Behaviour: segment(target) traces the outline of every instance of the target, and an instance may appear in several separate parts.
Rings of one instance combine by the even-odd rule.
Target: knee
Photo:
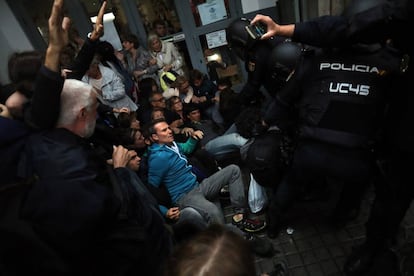
[[[232,172],[232,174],[238,175],[242,174],[241,173],[240,167],[234,164],[231,164],[226,167]]]
[[[186,207],[180,211],[180,222],[183,222],[190,223],[198,228],[202,229],[206,227],[207,227],[207,221],[205,217],[198,211],[195,209],[191,207]]]

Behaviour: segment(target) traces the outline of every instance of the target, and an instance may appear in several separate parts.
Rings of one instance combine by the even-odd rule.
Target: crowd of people
[[[253,254],[268,257],[275,253],[270,239],[276,238],[284,224],[284,217],[301,192],[314,189],[315,182],[343,187],[331,220],[337,227],[354,218],[368,185],[375,185],[376,196],[367,225],[367,241],[351,253],[343,270],[348,275],[373,275],[373,265],[378,258],[395,257],[390,250],[402,220],[412,200],[414,190],[409,186],[412,145],[409,83],[412,48],[406,37],[413,5],[408,1],[366,1],[365,6],[354,0],[340,16],[327,16],[296,24],[280,25],[267,16],[257,14],[253,20],[237,19],[227,29],[229,46],[246,64],[248,79],[240,92],[234,91],[228,78],[214,81],[197,69],[185,70],[184,60],[174,43],[163,40],[156,32],[148,34],[147,45],[140,45],[136,35],[129,33],[122,35],[123,51],[115,51],[109,42],[100,40],[104,33],[103,17],[107,1],[102,2],[93,30],[80,44],[71,39],[70,18],[64,16],[64,0],[54,0],[49,20],[49,42],[45,53],[34,51],[13,54],[9,60],[10,85],[2,87],[0,107],[1,147],[1,163],[0,210],[0,271],[11,276],[34,272],[57,275],[205,275],[257,275]],[[247,195],[248,183],[243,176],[250,168],[246,158],[249,147],[270,131],[279,143],[272,155],[275,164],[265,164],[280,181],[258,183],[269,187],[269,205],[264,207],[266,220],[255,217],[249,209]],[[226,188],[234,215],[228,223],[219,200]],[[266,32],[260,37],[252,37],[246,29],[250,24],[266,24]],[[273,275],[288,275],[287,266],[281,262],[274,269]],[[266,228],[268,239],[254,235]],[[399,275],[396,267],[388,267],[389,275]],[[79,45],[72,52],[67,49],[72,44]]]

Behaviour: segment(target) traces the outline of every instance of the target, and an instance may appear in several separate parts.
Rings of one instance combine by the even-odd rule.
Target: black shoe
[[[368,244],[363,244],[353,250],[353,251],[346,261],[344,267],[344,271],[347,276],[353,276],[366,275],[371,268],[373,264],[375,257],[378,252],[378,248],[371,246],[366,245]]]
[[[268,240],[264,238],[261,238],[251,234],[246,234],[245,238],[249,243],[252,250],[255,254],[261,257],[272,257],[275,253],[275,251],[271,242],[271,241]]]
[[[264,220],[258,219],[259,218],[253,219],[247,218],[247,214],[235,214],[232,219],[232,223],[238,227],[240,229],[246,232],[252,233],[259,232],[266,228],[266,223]]]

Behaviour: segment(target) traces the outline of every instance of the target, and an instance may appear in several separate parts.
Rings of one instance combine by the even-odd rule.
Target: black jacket
[[[107,167],[106,163],[86,141],[65,129],[54,129],[40,134],[36,134],[29,138],[26,147],[26,171],[28,175],[36,175],[37,180],[33,183],[27,194],[21,210],[22,218],[34,225],[35,233],[61,256],[67,264],[68,269],[67,274],[78,275],[89,273],[93,275],[157,275],[171,248],[170,234],[164,226],[164,220],[159,212],[157,203],[134,172],[124,168],[112,169]]]

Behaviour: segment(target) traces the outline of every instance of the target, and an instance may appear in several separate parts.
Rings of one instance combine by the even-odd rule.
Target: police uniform
[[[277,80],[272,72],[273,64],[269,58],[273,48],[285,40],[282,38],[275,38],[270,40],[259,40],[255,42],[253,46],[246,50],[245,57],[245,69],[248,75],[247,81],[240,92],[240,96],[242,103],[246,106],[256,103],[260,103],[263,96],[260,90],[263,85],[268,95],[264,94],[267,100],[276,94],[278,85]]]
[[[344,181],[344,188],[340,204],[347,203],[337,210],[345,212],[350,208],[357,207],[365,187],[377,173],[373,149],[379,131],[384,119],[391,77],[398,72],[401,58],[398,52],[387,47],[377,47],[371,46],[367,48],[350,48],[339,50],[332,50],[313,49],[304,53],[292,79],[288,83],[277,95],[266,115],[266,120],[285,129],[293,125],[297,131],[297,146],[294,153],[291,166],[278,188],[269,208],[269,236],[274,235],[280,226],[279,221],[281,212],[287,209],[295,197],[299,187],[310,181],[327,177]]]
[[[352,273],[360,272],[369,268],[378,249],[389,247],[389,242],[394,240],[399,230],[400,225],[414,197],[414,186],[412,182],[414,163],[413,159],[414,149],[414,128],[411,127],[414,119],[414,109],[411,104],[414,102],[413,83],[414,76],[413,71],[414,43],[409,37],[414,17],[414,2],[407,0],[392,0],[381,3],[377,3],[375,7],[357,14],[349,19],[345,17],[321,17],[305,23],[296,23],[292,40],[315,45],[332,45],[341,46],[360,41],[382,41],[391,38],[395,47],[405,54],[404,61],[401,65],[402,74],[394,78],[393,87],[389,90],[392,94],[387,117],[387,126],[385,130],[386,142],[385,168],[383,182],[376,186],[376,197],[367,224],[366,241],[363,245],[365,249],[355,251],[348,259],[345,266],[345,271]]]

